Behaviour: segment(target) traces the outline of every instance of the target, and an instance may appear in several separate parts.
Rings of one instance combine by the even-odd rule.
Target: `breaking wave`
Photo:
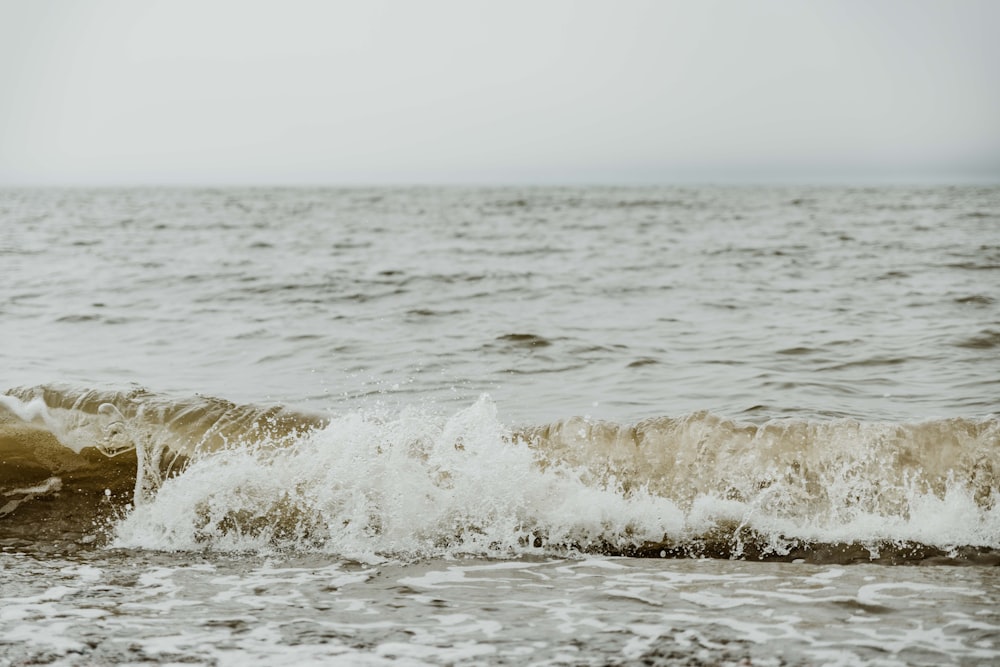
[[[499,557],[577,553],[812,560],[819,562],[955,560],[997,560],[1000,553],[1000,421],[996,418],[931,420],[918,423],[776,420],[761,424],[739,423],[705,412],[622,425],[575,417],[553,423],[513,429],[503,423],[488,396],[449,416],[411,408],[389,416],[354,411],[334,416],[311,415],[279,406],[239,405],[205,396],[179,400],[141,390],[111,391],[45,386],[12,390],[0,399],[0,532],[10,532],[32,519],[31,508],[43,499],[89,504],[94,510],[64,520],[93,523],[99,509],[114,506],[105,536],[94,541],[127,548],[261,552],[304,549],[365,560],[474,554]]]

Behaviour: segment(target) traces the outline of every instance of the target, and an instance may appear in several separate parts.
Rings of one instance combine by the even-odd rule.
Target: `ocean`
[[[1000,656],[1000,187],[898,187],[836,187],[0,189],[0,665],[995,665]]]

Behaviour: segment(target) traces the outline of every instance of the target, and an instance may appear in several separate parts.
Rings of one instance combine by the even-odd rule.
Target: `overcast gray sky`
[[[1000,182],[1000,0],[762,0],[702,1],[436,0],[339,2],[315,0],[0,0],[0,184],[568,183],[747,182]]]

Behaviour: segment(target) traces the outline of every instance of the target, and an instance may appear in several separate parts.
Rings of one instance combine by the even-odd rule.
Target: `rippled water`
[[[13,190],[0,192],[0,504],[0,663],[386,664],[993,664],[1000,659],[1000,417],[1000,187],[983,188],[851,188]]]
[[[893,419],[980,415],[996,412],[1000,372],[1000,189],[665,189],[410,190],[8,191],[0,200],[2,222],[4,371],[10,385],[31,385],[63,379],[85,384],[136,382],[157,390],[212,394],[239,401],[273,400],[323,408],[370,404],[370,397],[461,405],[487,390],[515,424],[583,414],[620,421],[705,410],[756,419],[790,415]]]

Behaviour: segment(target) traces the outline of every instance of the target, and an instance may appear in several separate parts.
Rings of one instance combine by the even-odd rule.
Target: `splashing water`
[[[496,406],[487,395],[449,417],[410,407],[389,418],[355,411],[327,419],[203,398],[177,401],[147,393],[125,396],[36,387],[4,400],[19,413],[48,425],[59,438],[79,447],[88,437],[99,461],[133,460],[134,479],[130,510],[113,528],[114,545],[152,549],[263,552],[288,550],[332,553],[366,559],[469,555],[498,557],[588,552],[645,555],[859,559],[882,557],[917,558],[968,548],[993,550],[1000,546],[1000,510],[995,476],[1000,428],[996,420],[945,420],[903,425],[838,421],[773,421],[759,426],[728,421],[707,413],[620,425],[577,418],[513,431],[499,420]]]

